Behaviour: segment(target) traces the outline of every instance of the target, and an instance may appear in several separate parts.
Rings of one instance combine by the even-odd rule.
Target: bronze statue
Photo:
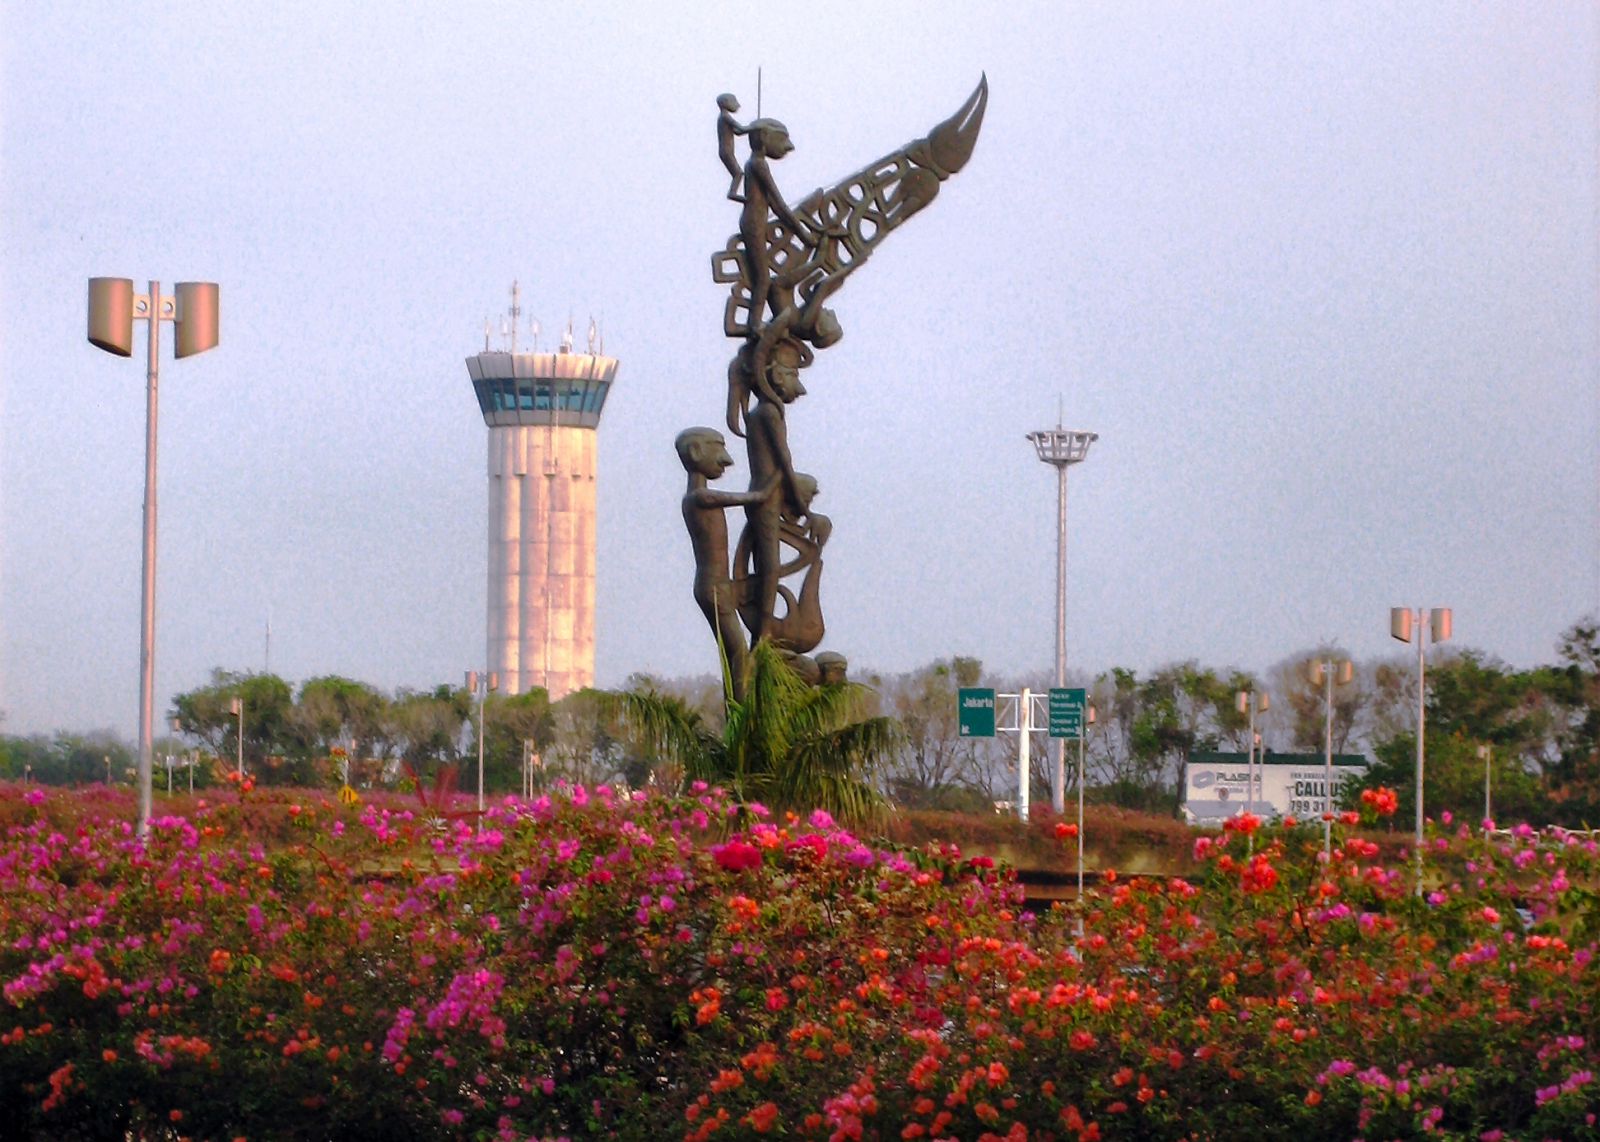
[[[805,473],[795,473],[795,482],[804,510],[804,520],[787,510],[781,514],[778,526],[779,551],[776,556],[775,595],[784,602],[784,615],[775,614],[775,599],[763,613],[754,578],[756,570],[753,547],[754,529],[747,526],[734,555],[733,574],[736,596],[740,601],[740,615],[745,625],[753,631],[759,627],[763,636],[787,654],[805,654],[820,644],[825,633],[820,600],[822,565],[821,551],[833,529],[829,518],[810,509],[818,490],[816,479]],[[803,576],[798,595],[780,580],[795,575]],[[785,557],[782,546],[793,552],[792,557]]]
[[[722,94],[716,100],[720,111],[717,128],[718,149],[719,157],[731,176],[731,183],[727,196],[731,201],[744,202],[744,197],[738,192],[744,172],[735,155],[735,138],[748,133],[748,128],[734,119],[733,115],[741,109],[737,98],[731,94]]]
[[[695,596],[722,644],[736,688],[742,686],[742,666],[748,650],[738,623],[749,630],[751,643],[765,637],[789,655],[802,675],[818,682],[844,679],[845,659],[831,652],[808,658],[825,634],[820,602],[821,552],[831,530],[831,521],[810,511],[816,480],[796,471],[789,444],[787,408],[806,392],[799,373],[814,363],[815,353],[840,341],[842,328],[826,302],[890,232],[931,202],[944,180],[961,169],[972,155],[986,107],[988,83],[984,77],[959,110],[928,133],[825,190],[819,189],[791,208],[777,185],[770,164],[794,150],[786,126],[772,118],[737,123],[738,100],[732,95],[719,96],[718,154],[733,180],[727,197],[741,203],[738,231],[713,258],[713,280],[730,287],[724,310],[724,333],[742,342],[728,369],[726,417],[730,432],[745,438],[750,471],[749,491],[729,494],[707,487],[732,463],[720,433],[693,428],[678,436],[678,449],[690,478],[682,506],[697,558]],[[730,570],[724,508],[743,505],[747,520]],[[738,136],[748,141],[749,157],[741,170],[733,154]],[[797,590],[783,583],[802,576]]]
[[[738,619],[738,601],[729,570],[729,544],[724,509],[770,499],[777,486],[742,493],[722,491],[708,487],[710,481],[719,478],[733,463],[721,434],[712,428],[696,427],[681,431],[674,444],[689,480],[682,501],[682,514],[692,542],[695,559],[694,598],[710,624],[727,661],[731,677],[742,682],[747,648]]]

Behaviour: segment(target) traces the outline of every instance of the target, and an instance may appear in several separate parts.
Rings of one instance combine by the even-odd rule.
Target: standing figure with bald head
[[[743,203],[744,197],[738,192],[744,172],[735,155],[735,138],[748,133],[748,128],[735,119],[733,115],[741,109],[737,98],[731,94],[722,94],[717,99],[719,114],[717,129],[718,151],[720,160],[731,176],[731,183],[727,196],[730,200]]]
[[[736,696],[742,695],[748,650],[739,619],[739,602],[730,573],[729,544],[725,508],[755,505],[771,499],[778,486],[775,477],[766,486],[741,493],[716,490],[708,485],[734,464],[721,433],[708,427],[692,427],[681,432],[674,443],[688,478],[681,511],[691,539],[695,561],[694,596],[713,631],[725,657]]]
[[[749,325],[751,331],[759,330],[766,318],[766,311],[771,300],[772,254],[771,222],[774,217],[799,239],[805,248],[815,248],[821,239],[816,229],[792,211],[777,186],[769,165],[769,159],[781,159],[794,149],[786,127],[778,120],[762,118],[751,122],[746,129],[750,145],[750,156],[744,167],[744,205],[740,215],[739,236],[743,246],[745,279],[750,292]]]

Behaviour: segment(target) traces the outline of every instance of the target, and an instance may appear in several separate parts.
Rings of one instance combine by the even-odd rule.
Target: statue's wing
[[[771,223],[768,256],[774,288],[791,296],[802,308],[824,286],[829,293],[868,256],[884,236],[933,200],[941,182],[964,167],[975,147],[988,98],[986,75],[958,111],[925,136],[905,145],[827,189],[814,192],[792,209],[824,236],[816,247],[809,247],[778,220]],[[750,335],[749,284],[745,279],[741,240],[736,233],[712,259],[714,281],[732,286],[725,310],[725,333],[733,338]]]

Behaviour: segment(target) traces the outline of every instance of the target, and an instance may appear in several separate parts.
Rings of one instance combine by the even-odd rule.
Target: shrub
[[[1410,868],[1351,835],[1322,863],[1320,830],[1272,829],[1202,838],[1194,880],[1104,878],[1077,908],[1028,916],[1007,870],[947,846],[917,850],[864,842],[823,815],[783,819],[705,788],[684,799],[638,798],[583,787],[474,815],[394,800],[350,808],[281,791],[231,791],[154,822],[148,842],[133,836],[129,799],[0,788],[0,1110],[13,1133],[42,1138],[744,1137],[1319,1138],[1442,1136],[1596,1137],[1596,845],[1585,838],[1435,836],[1428,866],[1444,877],[1416,898]]]

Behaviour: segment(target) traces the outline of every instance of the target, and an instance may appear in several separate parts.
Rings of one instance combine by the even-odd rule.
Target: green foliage
[[[522,786],[522,769],[526,748],[542,758],[550,749],[554,739],[554,722],[548,696],[544,689],[536,688],[517,695],[490,694],[485,704],[484,719],[486,788],[491,791],[506,792],[520,790]]]
[[[0,777],[17,781],[25,780],[50,785],[71,785],[97,783],[126,783],[129,771],[136,767],[137,759],[129,747],[107,730],[88,734],[59,733],[50,738],[42,736],[0,738]]]
[[[870,693],[856,683],[809,686],[798,677],[773,647],[763,641],[752,649],[743,700],[729,698],[724,726],[719,734],[681,699],[645,691],[621,694],[621,706],[635,729],[659,754],[679,762],[687,779],[726,787],[743,799],[794,810],[821,808],[844,820],[870,820],[885,809],[882,797],[865,778],[899,744],[899,729],[892,718],[861,716]]]
[[[239,751],[240,718],[231,711],[235,698],[243,702],[243,757],[246,771],[258,777],[281,772],[284,780],[305,776],[296,769],[278,763],[268,766],[268,760],[282,758],[294,740],[291,724],[293,697],[290,686],[274,674],[242,674],[214,669],[210,685],[177,696],[173,701],[179,732],[204,741],[229,770],[236,768]]]
[[[962,738],[959,733],[957,702],[959,688],[977,686],[982,676],[982,663],[974,658],[957,656],[936,661],[880,687],[882,704],[892,711],[902,730],[899,747],[884,761],[884,778],[895,802],[903,807],[989,810],[994,799],[991,781],[999,754],[997,739]]]

